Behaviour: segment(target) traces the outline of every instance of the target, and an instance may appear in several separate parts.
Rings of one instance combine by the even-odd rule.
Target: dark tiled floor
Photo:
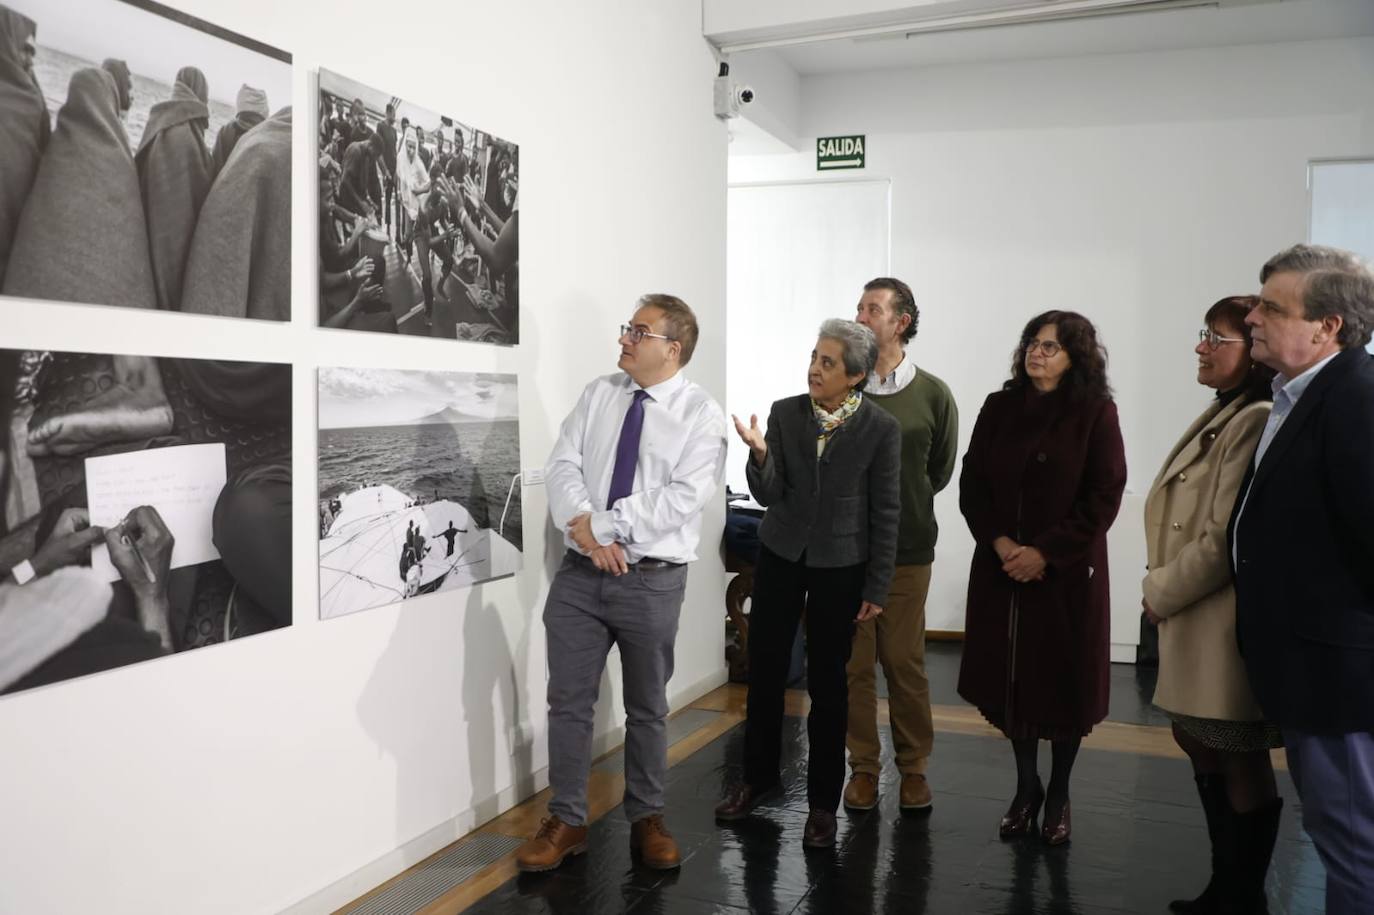
[[[1114,663],[1111,667],[1111,687],[1108,720],[1142,725],[1169,726],[1169,719],[1151,705],[1157,673],[1157,667]],[[961,642],[941,642],[927,643],[927,675],[930,682],[932,704],[940,705],[967,705],[957,694],[958,673],[963,646]],[[878,696],[887,697],[886,685],[878,668]]]
[[[522,876],[483,899],[470,912],[637,913],[992,913],[1081,913],[1165,912],[1168,900],[1195,894],[1206,881],[1208,841],[1186,762],[1103,751],[1081,751],[1073,782],[1074,842],[1061,849],[1045,849],[1035,839],[1003,844],[995,830],[1014,785],[1010,753],[1001,738],[939,734],[930,772],[937,799],[932,811],[922,816],[901,816],[896,807],[895,772],[885,771],[879,808],[862,815],[841,814],[839,843],[831,853],[803,852],[799,839],[806,814],[804,720],[786,719],[785,796],[742,823],[722,828],[715,825],[712,810],[724,783],[736,777],[744,740],[739,726],[669,771],[668,820],[685,856],[681,871],[664,875],[636,866],[628,849],[628,827],[617,809],[592,826],[591,851],[549,875]],[[1273,915],[1320,913],[1322,872],[1313,848],[1300,831],[1291,782],[1282,774],[1280,790],[1288,801],[1268,885]]]

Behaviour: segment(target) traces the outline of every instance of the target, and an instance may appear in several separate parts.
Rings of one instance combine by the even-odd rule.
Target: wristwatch
[[[11,569],[11,574],[17,584],[21,586],[26,584],[34,579],[37,573],[29,560],[23,560]]]

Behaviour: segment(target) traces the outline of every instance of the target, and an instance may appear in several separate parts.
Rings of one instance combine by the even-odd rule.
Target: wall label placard
[[[864,169],[866,135],[850,135],[848,136],[822,137],[817,139],[817,171],[843,169]]]

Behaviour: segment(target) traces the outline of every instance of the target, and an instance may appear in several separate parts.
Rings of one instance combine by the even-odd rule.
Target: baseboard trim
[[[965,635],[964,631],[960,630],[927,630],[925,635],[927,641],[955,641],[960,642],[964,641]]]
[[[477,802],[473,806],[329,885],[281,911],[282,915],[323,915],[334,912],[465,836],[481,825],[518,805],[548,786],[548,771],[545,767],[526,775],[517,775],[516,783]],[[669,705],[674,715],[728,681],[728,671],[723,668],[673,691],[669,696]],[[623,745],[625,733],[623,724],[599,736],[593,741],[593,758],[601,757]]]
[[[1138,646],[1134,643],[1112,643],[1110,647],[1110,663],[1118,663],[1135,664]]]

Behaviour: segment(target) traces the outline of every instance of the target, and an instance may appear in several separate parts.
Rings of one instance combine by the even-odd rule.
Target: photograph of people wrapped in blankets
[[[321,367],[318,378],[319,446],[320,613],[322,620],[395,603],[418,594],[457,589],[518,572],[523,561],[517,376],[501,374]]]
[[[290,318],[291,56],[155,4],[136,0],[1,0],[0,5],[0,292],[7,296],[282,321]],[[19,304],[0,300],[0,313]]]
[[[509,344],[519,343],[518,151],[517,145],[326,70],[319,71],[319,132],[320,282],[320,326]]]
[[[291,566],[291,365],[125,355],[0,349],[0,653],[0,693],[10,693],[291,625],[292,619]]]

